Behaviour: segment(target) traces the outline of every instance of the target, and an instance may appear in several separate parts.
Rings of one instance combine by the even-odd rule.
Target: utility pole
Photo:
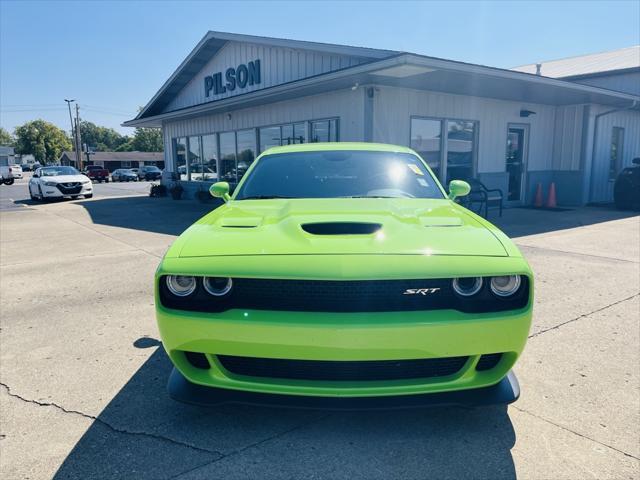
[[[73,150],[75,150],[76,154],[76,162],[77,166],[79,161],[79,156],[77,148],[77,137],[75,131],[74,124],[71,111],[71,103],[75,101],[74,99],[64,99],[66,103],[67,101],[69,113],[71,126],[71,131],[74,141],[74,145]]]
[[[83,164],[82,157],[82,148],[80,128],[79,106],[76,102],[76,121],[77,143],[77,150],[78,166],[78,170],[82,171]]]

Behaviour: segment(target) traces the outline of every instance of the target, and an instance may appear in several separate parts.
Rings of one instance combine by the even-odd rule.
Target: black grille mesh
[[[220,312],[231,309],[244,309],[284,311],[339,312],[369,312],[420,311],[452,309],[468,313],[476,313],[512,310],[526,306],[528,299],[528,280],[524,277],[519,293],[508,299],[496,298],[489,290],[487,280],[480,293],[469,299],[459,297],[453,292],[450,279],[381,280],[363,281],[329,281],[234,278],[231,293],[223,297],[212,297],[204,289],[199,278],[196,293],[188,297],[175,297],[168,292],[164,278],[160,283],[160,297],[163,305],[172,309],[206,312]],[[414,294],[406,294],[410,289]]]
[[[245,376],[276,378],[296,380],[335,381],[355,381],[400,380],[440,377],[452,375],[460,371],[468,360],[468,356],[427,359],[368,361],[327,361],[276,359],[218,355],[217,358],[225,369],[233,374]]]

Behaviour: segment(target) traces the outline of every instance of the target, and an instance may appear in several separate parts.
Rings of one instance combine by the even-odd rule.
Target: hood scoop
[[[376,223],[352,222],[323,222],[319,223],[310,223],[302,224],[301,227],[305,232],[315,235],[369,235],[376,232],[382,228],[382,224]]]

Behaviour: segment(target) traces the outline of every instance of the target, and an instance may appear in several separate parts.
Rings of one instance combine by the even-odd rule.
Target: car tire
[[[72,195],[69,197],[73,200],[77,200],[79,197],[79,195]]]
[[[46,202],[45,197],[41,189],[41,187],[42,186],[38,185],[39,199],[42,202]]]
[[[106,178],[105,181],[105,183],[109,183],[109,178]]]
[[[2,182],[6,185],[12,185],[14,182],[15,181],[14,178],[9,178],[11,179],[7,179]]]
[[[84,195],[85,200],[86,199],[89,199],[93,197],[93,194],[88,194]]]

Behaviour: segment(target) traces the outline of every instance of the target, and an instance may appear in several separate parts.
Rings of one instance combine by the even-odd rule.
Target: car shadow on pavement
[[[131,196],[129,197],[105,198],[89,200],[81,200],[73,202],[86,209],[94,224],[98,224],[146,231],[177,236],[198,219],[222,204],[222,200],[212,198],[209,202],[203,203],[187,200],[174,201],[168,198],[153,198],[145,196]]]
[[[248,479],[307,478],[393,479],[434,478],[512,479],[516,476],[511,450],[515,442],[515,433],[505,406],[472,409],[450,408],[361,411],[330,411],[291,409],[229,404],[206,408],[177,403],[168,397],[166,383],[172,367],[163,349],[152,339],[138,339],[136,347],[157,349],[110,402],[88,429],[69,454],[55,475],[55,479],[131,478],[142,479],[175,478],[244,478]]]

